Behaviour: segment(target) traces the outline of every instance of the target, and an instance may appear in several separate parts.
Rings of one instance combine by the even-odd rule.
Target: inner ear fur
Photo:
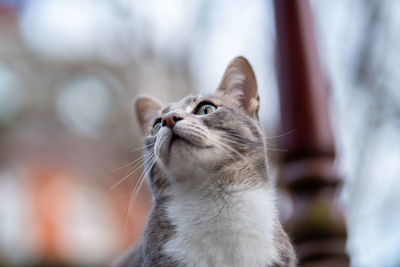
[[[235,58],[231,61],[226,69],[221,82],[215,94],[229,101],[232,101],[236,104],[248,115],[258,119],[259,99],[255,75],[251,66],[247,59],[241,56]]]
[[[154,118],[158,115],[162,107],[162,104],[157,100],[153,98],[146,96],[139,96],[135,101],[134,105],[137,117],[141,131],[142,135],[147,135],[151,127],[152,122]]]

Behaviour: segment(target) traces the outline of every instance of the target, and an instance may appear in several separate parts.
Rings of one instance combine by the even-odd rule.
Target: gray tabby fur
[[[154,161],[146,161],[145,168],[149,169],[147,179],[153,194],[154,206],[149,215],[142,240],[114,266],[141,266],[145,267],[192,266],[296,266],[296,259],[294,250],[287,235],[281,226],[274,203],[274,187],[268,175],[264,137],[260,129],[257,112],[259,107],[256,80],[250,65],[244,57],[237,57],[228,66],[220,86],[213,95],[203,96],[189,96],[176,103],[170,104],[162,108],[158,101],[143,96],[136,101],[137,114],[144,137],[145,155],[151,155]],[[155,120],[164,117],[174,111],[183,119],[177,122],[173,129],[164,125],[156,135],[152,136],[150,132]],[[203,116],[194,114],[196,106],[205,101],[218,107],[214,112]]]

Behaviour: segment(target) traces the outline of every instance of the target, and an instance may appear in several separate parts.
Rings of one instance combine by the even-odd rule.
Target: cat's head
[[[211,95],[188,96],[178,102],[163,106],[158,101],[148,97],[138,97],[135,106],[144,139],[145,148],[144,152],[146,169],[148,169],[150,184],[155,197],[167,193],[171,185],[178,184],[188,185],[192,187],[203,187],[220,189],[233,184],[242,184],[251,185],[265,182],[266,176],[266,167],[263,136],[259,126],[258,118],[259,100],[255,76],[251,67],[247,60],[242,57],[237,57],[228,65],[219,88]]]

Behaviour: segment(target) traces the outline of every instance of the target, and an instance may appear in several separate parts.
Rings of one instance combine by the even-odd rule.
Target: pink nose
[[[169,128],[173,128],[175,126],[176,122],[183,119],[183,118],[178,115],[177,113],[173,112],[166,114],[162,119],[162,126],[168,126]]]

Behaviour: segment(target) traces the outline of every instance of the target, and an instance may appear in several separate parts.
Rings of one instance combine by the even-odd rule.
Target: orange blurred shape
[[[140,193],[136,199],[133,207],[129,207],[130,195],[132,188],[124,186],[110,193],[106,188],[100,188],[100,183],[90,182],[77,174],[64,167],[53,167],[37,165],[28,169],[28,181],[31,192],[32,200],[31,204],[33,217],[32,228],[23,230],[36,231],[37,241],[35,250],[45,262],[54,263],[62,263],[78,265],[85,264],[106,264],[139,239],[145,222],[145,218],[149,210],[148,191]]]
[[[66,172],[60,169],[55,169],[43,167],[37,167],[31,169],[29,177],[32,182],[32,194],[34,198],[32,202],[33,213],[36,220],[37,234],[38,234],[37,245],[38,252],[45,256],[49,261],[58,261],[60,257],[58,241],[59,231],[60,230],[57,225],[57,219],[64,208],[64,199],[68,194],[68,183],[73,183],[73,178],[68,180],[64,178],[69,176]]]

